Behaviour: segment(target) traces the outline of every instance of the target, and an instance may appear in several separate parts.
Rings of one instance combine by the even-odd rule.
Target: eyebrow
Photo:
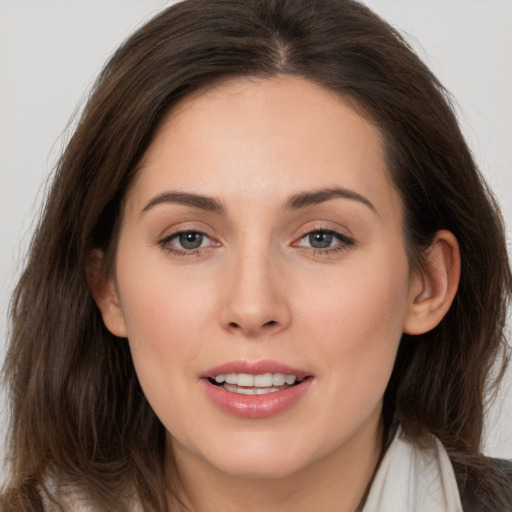
[[[167,191],[152,198],[146,205],[141,212],[141,214],[159,204],[172,203],[194,207],[206,211],[221,214],[225,212],[225,209],[221,202],[214,198],[196,194],[184,192],[171,191]]]
[[[339,198],[353,200],[361,203],[369,208],[378,215],[378,212],[374,205],[365,197],[353,191],[343,188],[335,187],[333,188],[326,188],[310,191],[300,192],[291,196],[286,202],[284,206],[284,210],[292,210],[301,209],[306,207],[315,205],[334,199]]]
[[[374,205],[365,197],[353,191],[343,188],[336,187],[332,188],[326,188],[310,191],[299,192],[289,197],[284,205],[284,210],[296,210],[320,204],[330,200],[339,198],[357,201],[368,207],[374,212],[378,214],[378,212]],[[141,212],[141,214],[158,205],[171,203],[194,207],[206,211],[219,214],[224,214],[226,210],[223,204],[217,199],[207,196],[192,193],[176,191],[167,191],[153,197],[145,206]]]

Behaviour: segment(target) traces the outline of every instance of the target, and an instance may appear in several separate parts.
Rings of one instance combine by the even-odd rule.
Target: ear
[[[94,299],[101,313],[105,325],[110,332],[116,336],[123,337],[127,337],[127,331],[123,313],[118,299],[118,295],[113,277],[106,274],[104,260],[104,252],[97,250],[93,250],[89,256],[87,263],[86,273],[89,286]]]
[[[422,266],[415,274],[412,279],[408,307],[404,324],[404,332],[408,334],[422,334],[431,330],[440,322],[450,308],[458,287],[460,276],[460,255],[458,242],[453,234],[445,229],[437,232],[431,245],[427,250]]]

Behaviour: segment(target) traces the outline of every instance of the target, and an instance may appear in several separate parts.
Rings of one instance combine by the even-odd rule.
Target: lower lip
[[[256,419],[262,419],[277,415],[293,406],[309,389],[313,378],[308,378],[299,384],[283,390],[260,395],[246,395],[228,391],[211,383],[208,379],[201,379],[202,384],[207,395],[214,404],[222,410],[232,415],[243,418]]]

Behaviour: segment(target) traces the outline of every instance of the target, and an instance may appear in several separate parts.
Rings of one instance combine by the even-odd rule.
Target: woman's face
[[[232,474],[269,477],[292,475],[331,457],[372,457],[377,447],[382,400],[413,297],[411,277],[403,239],[401,202],[386,169],[383,147],[377,128],[336,97],[310,82],[296,78],[232,81],[185,100],[168,116],[143,160],[138,177],[126,198],[116,260],[115,281],[119,309],[106,324],[118,335],[127,336],[140,383],[151,406],[164,425],[177,460]]]

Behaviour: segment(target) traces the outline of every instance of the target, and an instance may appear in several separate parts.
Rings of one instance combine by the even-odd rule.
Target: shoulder
[[[512,460],[508,460],[486,457],[482,457],[477,461],[473,460],[466,464],[459,462],[454,464],[464,512],[512,512]]]
[[[512,479],[512,460],[498,459],[494,458],[488,458],[495,467],[502,471]]]
[[[98,512],[107,508],[99,503],[97,498],[88,493],[80,484],[72,483],[68,479],[62,478],[58,481],[54,476],[46,479],[44,490],[40,487],[40,494],[42,498],[43,512]],[[126,493],[120,501],[119,510],[128,510],[131,512],[142,512],[143,508],[139,500],[135,498],[132,494]]]
[[[92,500],[77,494],[67,494],[64,496],[58,496],[58,504],[55,503],[46,498],[44,501],[44,512],[99,512],[100,506]],[[135,500],[130,503],[129,508],[130,512],[142,512],[143,508],[140,502]]]

